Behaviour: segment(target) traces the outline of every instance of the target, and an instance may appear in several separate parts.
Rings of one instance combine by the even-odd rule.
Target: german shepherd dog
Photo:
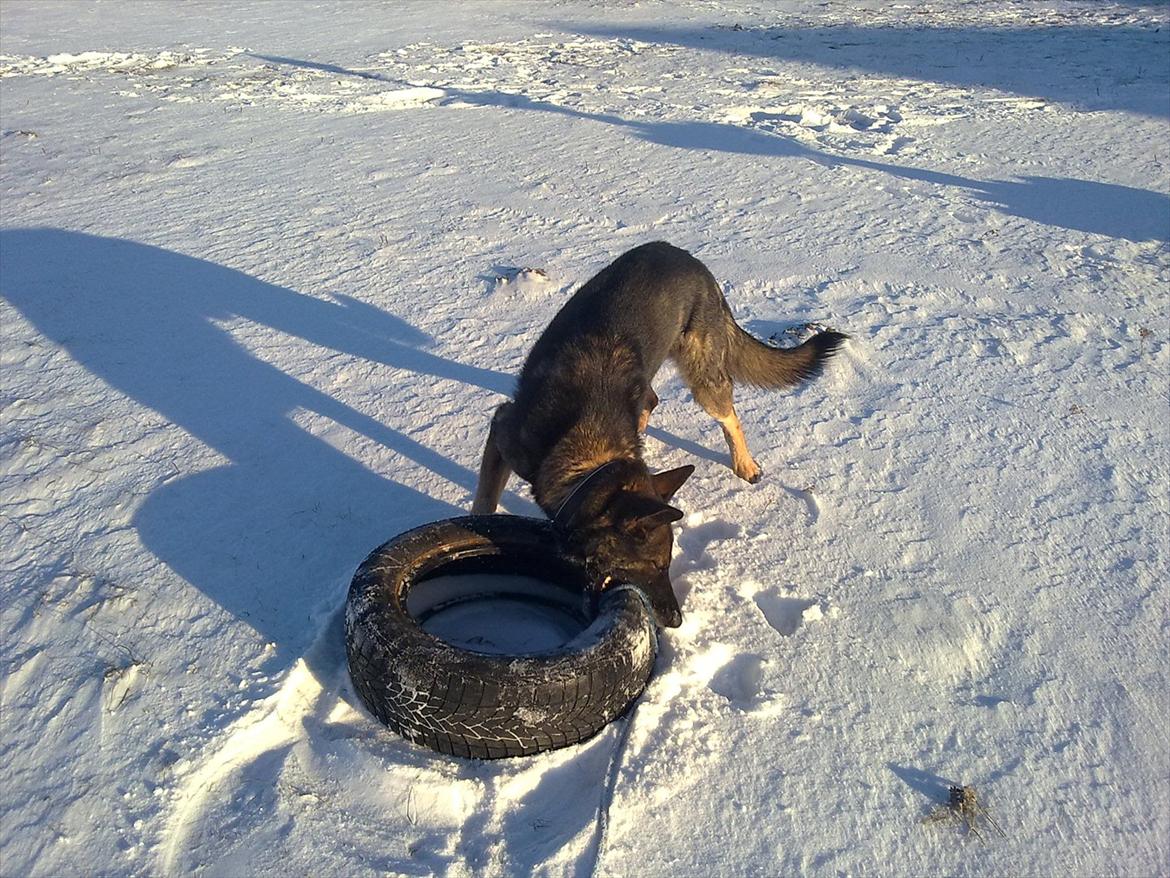
[[[683,618],[668,575],[673,545],[671,525],[685,514],[668,502],[695,469],[691,465],[652,474],[642,459],[641,437],[658,399],[650,383],[666,358],[674,359],[696,402],[722,425],[735,474],[753,484],[762,473],[748,449],[732,400],[733,382],[771,388],[787,387],[815,375],[848,336],[832,331],[821,332],[793,349],[777,349],[761,343],[737,325],[714,277],[704,265],[686,251],[659,241],[631,249],[594,277],[570,298],[535,344],[521,372],[514,399],[501,405],[494,414],[483,455],[472,513],[494,513],[511,471],[532,484],[535,500],[562,533],[567,551],[588,569],[597,593],[612,582],[634,584],[646,594],[659,625],[677,628]]]

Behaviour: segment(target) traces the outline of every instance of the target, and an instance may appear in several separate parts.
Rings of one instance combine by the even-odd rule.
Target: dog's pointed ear
[[[652,479],[655,490],[663,500],[670,500],[680,487],[695,471],[694,465],[686,465],[671,470],[653,474]]]
[[[638,525],[647,529],[658,526],[670,524],[683,518],[684,512],[672,506],[666,505],[664,507],[647,516],[642,517],[637,521]]]
[[[659,525],[667,525],[684,517],[684,512],[656,498],[642,495],[625,494],[617,502],[612,511],[615,525],[627,531],[648,530]]]

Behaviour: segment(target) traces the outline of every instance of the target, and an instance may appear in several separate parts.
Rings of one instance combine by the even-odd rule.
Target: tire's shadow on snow
[[[140,441],[141,456],[155,464],[169,461],[182,476],[156,486],[132,520],[145,546],[179,575],[274,645],[279,667],[290,667],[316,635],[310,617],[321,603],[335,598],[365,554],[394,534],[424,522],[464,511],[368,468],[301,425],[338,425],[394,452],[404,463],[420,466],[472,493],[476,477],[470,470],[248,352],[222,325],[249,321],[322,347],[413,373],[457,381],[505,394],[511,390],[511,377],[444,359],[421,349],[428,337],[402,320],[349,297],[321,299],[286,289],[207,261],[133,242],[54,229],[0,230],[0,294],[44,334],[99,379],[190,434],[225,460],[195,464],[169,449],[166,427]]]

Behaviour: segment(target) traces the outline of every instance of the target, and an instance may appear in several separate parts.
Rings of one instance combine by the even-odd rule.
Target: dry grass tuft
[[[956,824],[966,829],[968,833],[975,835],[981,842],[986,842],[981,826],[991,826],[1002,838],[1007,836],[978,797],[974,786],[950,786],[948,802],[938,807],[923,819],[923,823],[932,824],[943,822]]]

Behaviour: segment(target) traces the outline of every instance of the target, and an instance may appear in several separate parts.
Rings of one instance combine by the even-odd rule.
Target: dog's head
[[[690,465],[652,475],[639,463],[640,472],[617,472],[586,487],[587,492],[568,520],[561,522],[569,551],[580,559],[601,584],[628,583],[639,587],[647,595],[658,624],[664,627],[679,627],[683,618],[668,575],[673,547],[672,523],[682,518],[685,513],[667,503],[695,469]]]

